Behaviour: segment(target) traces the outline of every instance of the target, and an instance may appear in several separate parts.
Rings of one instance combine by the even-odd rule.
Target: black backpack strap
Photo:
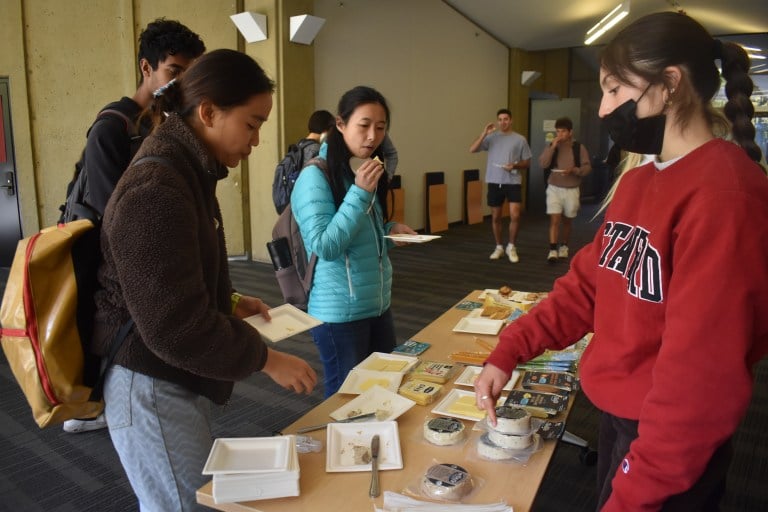
[[[173,165],[169,159],[165,157],[157,156],[145,156],[136,160],[129,165],[129,167],[149,162],[159,163],[160,164],[173,169]]]
[[[125,122],[126,126],[126,131],[132,138],[138,136],[138,127],[136,123],[127,115],[123,112],[119,110],[110,108],[105,108],[98,113],[96,120],[97,121],[104,116],[111,115],[116,116],[120,118]]]
[[[107,370],[112,365],[117,353],[122,345],[128,334],[134,325],[132,317],[122,325],[110,343],[107,354],[103,357],[99,376],[92,390],[89,400],[96,402],[101,401],[103,397],[103,392],[104,382]]]
[[[572,145],[574,161],[576,167],[580,167],[581,165],[581,156],[580,149],[581,147],[579,142],[577,141],[573,141]]]

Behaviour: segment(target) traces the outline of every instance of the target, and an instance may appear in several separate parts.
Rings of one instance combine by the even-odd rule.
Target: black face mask
[[[630,99],[603,118],[603,123],[608,131],[611,138],[618,147],[626,151],[635,153],[656,155],[660,154],[662,148],[665,129],[666,115],[662,114],[639,119],[636,114],[637,108],[637,102]]]

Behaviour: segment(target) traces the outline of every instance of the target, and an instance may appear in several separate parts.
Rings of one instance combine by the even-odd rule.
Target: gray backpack
[[[278,283],[285,301],[305,311],[307,310],[308,302],[317,257],[314,253],[308,258],[300,230],[292,211],[290,203],[289,202],[280,214],[273,228],[272,234],[273,240],[266,244],[272,261]],[[326,160],[319,158],[314,158],[305,165],[316,165],[325,171],[327,167]]]

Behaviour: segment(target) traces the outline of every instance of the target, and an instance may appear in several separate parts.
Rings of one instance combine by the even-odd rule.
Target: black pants
[[[665,502],[662,508],[663,512],[715,512],[720,510],[719,504],[724,494],[728,468],[733,455],[733,449],[730,439],[716,450],[699,480],[687,491],[671,497]],[[599,511],[608,499],[612,491],[612,480],[621,462],[629,451],[629,445],[638,435],[637,430],[638,422],[603,413],[601,418],[598,451],[598,465],[597,472],[599,496],[597,510]]]

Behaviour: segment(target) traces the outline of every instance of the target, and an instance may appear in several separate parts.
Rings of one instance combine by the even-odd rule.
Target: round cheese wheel
[[[463,439],[465,432],[465,426],[460,420],[453,418],[440,417],[428,419],[424,424],[423,433],[425,439],[434,444],[443,446],[456,444]]]
[[[421,482],[421,489],[424,495],[428,497],[454,501],[458,501],[472,491],[473,485],[470,474],[462,467],[454,464],[448,464],[444,463],[431,466],[427,471]]]
[[[513,454],[510,450],[501,447],[489,440],[489,433],[484,433],[478,441],[477,446],[478,454],[482,457],[492,460],[506,460],[512,458]]]
[[[531,416],[529,412],[523,408],[507,406],[500,406],[495,409],[497,420],[496,431],[503,434],[512,434],[519,435],[530,434],[531,428]]]
[[[504,434],[494,430],[490,430],[488,433],[488,439],[496,445],[502,448],[516,450],[522,450],[530,447],[533,442],[533,434],[530,433],[522,435]]]

